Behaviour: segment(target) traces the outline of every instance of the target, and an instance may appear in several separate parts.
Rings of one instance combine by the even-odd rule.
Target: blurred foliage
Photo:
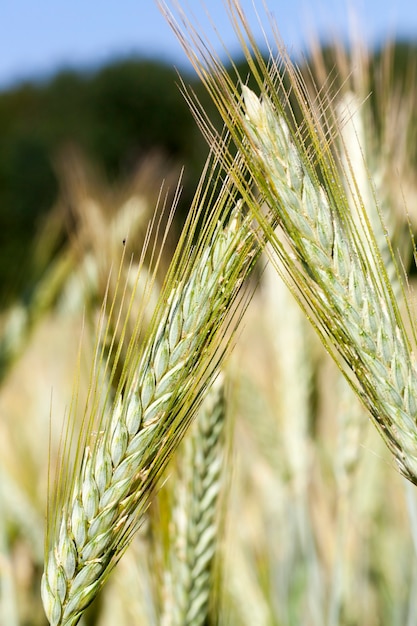
[[[151,151],[157,151],[169,161],[186,166],[180,213],[189,202],[206,158],[208,150],[178,86],[179,79],[175,70],[157,62],[134,60],[127,60],[112,64],[93,74],[70,71],[62,71],[46,83],[22,85],[0,95],[0,268],[1,302],[5,303],[32,279],[28,248],[41,219],[54,204],[58,191],[56,162],[60,154],[73,145],[99,168],[110,183],[124,181],[132,176],[143,158]],[[204,102],[203,90],[186,79]]]
[[[115,62],[95,72],[62,71],[48,81],[22,84],[0,94],[0,309],[8,304],[34,280],[30,248],[33,237],[43,218],[55,203],[59,190],[56,162],[68,147],[74,147],[98,168],[110,184],[122,184],[132,176],[143,158],[151,151],[157,151],[172,164],[184,166],[183,190],[178,212],[180,218],[187,210],[207,155],[208,149],[178,85],[180,81],[175,70],[159,62],[129,59]],[[417,57],[417,46],[400,42],[391,57],[393,82],[410,80],[410,70]],[[209,98],[197,79],[183,74],[182,78],[200,101],[212,121],[219,119]],[[375,83],[378,79],[378,66],[383,62],[384,54],[382,50],[374,54]],[[332,48],[323,52],[330,71],[335,66]],[[242,65],[238,63],[239,70],[243,76]]]

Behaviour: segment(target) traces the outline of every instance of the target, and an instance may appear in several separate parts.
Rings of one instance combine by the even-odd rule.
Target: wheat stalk
[[[244,87],[246,114],[245,130],[253,150],[255,173],[264,190],[269,186],[267,201],[274,215],[280,222],[292,249],[292,255],[284,257],[293,277],[302,280],[301,298],[311,297],[312,307],[315,311],[317,326],[325,342],[344,359],[353,375],[350,379],[356,390],[368,407],[375,421],[395,455],[402,472],[413,481],[417,480],[417,450],[413,433],[417,429],[413,417],[416,406],[416,368],[410,345],[386,271],[374,241],[367,239],[365,243],[354,221],[349,221],[348,205],[342,192],[335,195],[335,187],[322,187],[306,156],[291,137],[288,125],[282,115],[264,98],[262,102]],[[281,241],[274,239],[275,246],[284,254]]]
[[[243,101],[229,74],[210,46],[182,12],[178,21],[165,9],[172,26],[206,86],[239,148],[246,166],[259,191],[259,199],[250,195],[247,181],[235,176],[235,183],[251,204],[252,209],[284,267],[283,276],[351,385],[369,410],[373,420],[394,455],[400,471],[409,479],[417,484],[417,370],[412,348],[415,332],[411,315],[402,316],[369,219],[369,215],[357,188],[348,197],[343,183],[352,179],[343,175],[343,161],[338,154],[332,155],[333,139],[339,132],[330,104],[317,93],[312,98],[300,73],[293,65],[281,43],[273,22],[271,24],[279,54],[264,60],[238,0],[228,0],[227,5],[248,64],[261,93],[260,98],[243,84]],[[230,155],[224,154],[224,164],[230,163]],[[267,41],[267,49],[271,51],[271,43]]]
[[[220,344],[231,322],[231,312],[242,282],[252,268],[260,247],[248,220],[243,217],[227,181],[209,214],[198,243],[192,247],[196,226],[209,201],[205,191],[194,214],[175,258],[144,348],[140,352],[134,340],[131,344],[124,370],[123,385],[117,390],[110,415],[100,408],[103,399],[93,402],[92,414],[85,419],[86,430],[79,446],[75,468],[67,481],[63,476],[57,502],[51,508],[45,569],[42,584],[42,594],[45,610],[51,625],[74,625],[102,586],[109,572],[123,553],[140,521],[155,483],[187,428],[206,388],[224,355],[225,347]],[[224,220],[234,205],[233,215],[225,225]],[[102,414],[98,421],[93,417],[97,411]],[[210,174],[208,189],[213,180]]]

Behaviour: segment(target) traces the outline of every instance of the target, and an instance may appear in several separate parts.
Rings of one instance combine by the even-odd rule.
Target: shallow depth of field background
[[[52,465],[56,460],[62,421],[69,407],[76,371],[80,371],[80,399],[84,394],[98,316],[112,267],[117,267],[124,251],[138,260],[148,223],[158,202],[171,202],[182,169],[182,194],[165,255],[168,262],[207,155],[208,150],[180,92],[174,62],[129,54],[106,62],[44,72],[4,86],[0,93],[0,625],[40,626],[46,624],[38,591],[43,564],[43,539],[47,489],[49,444]],[[222,573],[219,623],[229,624],[410,626],[417,623],[417,491],[400,477],[384,445],[275,273],[267,268],[251,304],[227,368],[230,419],[233,424],[225,531],[219,550]],[[155,549],[146,526],[110,579],[107,588],[82,623],[92,626],[158,624]],[[396,95],[415,88],[410,76],[417,66],[417,45],[410,34],[394,44],[391,88]],[[399,205],[406,205],[414,225],[417,208],[417,154],[407,145],[408,176]],[[213,119],[218,120],[206,94],[185,63],[181,72]],[[393,138],[408,134],[411,145],[417,127],[405,131],[400,114],[393,122]],[[388,43],[373,40],[372,59],[378,64]]]

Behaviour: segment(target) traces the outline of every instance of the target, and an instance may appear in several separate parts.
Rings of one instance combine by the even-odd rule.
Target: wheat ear
[[[403,319],[363,201],[358,199],[359,189],[349,195],[356,201],[353,215],[342,181],[353,179],[341,176],[343,161],[338,154],[332,155],[333,139],[339,132],[329,102],[316,93],[314,98],[309,94],[301,74],[293,65],[281,42],[274,23],[270,24],[279,54],[266,62],[256,42],[239,0],[228,0],[227,4],[237,34],[254,80],[258,84],[261,98],[243,85],[243,103],[232,79],[208,42],[179,9],[180,21],[164,5],[167,17],[206,86],[238,146],[246,166],[259,191],[259,199],[252,198],[251,207],[284,266],[283,276],[319,333],[322,340],[369,411],[375,423],[394,455],[401,472],[417,484],[417,370],[412,348],[416,334],[411,315]],[[236,176],[235,181],[241,192],[249,196],[247,181]],[[230,162],[230,154],[224,154],[224,163]],[[267,49],[271,51],[271,43],[266,41]]]
[[[227,213],[235,200],[225,187],[220,194],[223,206],[210,214],[210,220],[196,246],[191,249],[193,232],[186,247],[182,246],[173,262],[171,279],[163,292],[149,337],[140,357],[131,356],[123,388],[116,395],[111,416],[102,418],[96,433],[80,456],[78,467],[66,485],[50,519],[45,570],[42,582],[42,594],[45,610],[51,625],[75,625],[86,607],[98,593],[109,572],[123,553],[139,523],[153,487],[187,428],[204,391],[216,371],[226,349],[220,345],[229,325],[231,309],[244,279],[250,271],[260,248],[247,219],[242,218],[239,206],[226,226],[220,219],[214,228],[213,218],[218,219],[222,208]]]
[[[173,511],[172,538],[173,547],[170,556],[170,587],[163,622],[174,626],[200,626],[204,624],[208,615],[210,592],[212,588],[212,574],[219,520],[218,502],[222,483],[222,470],[224,454],[224,434],[226,407],[223,375],[220,375],[215,381],[197,415],[191,431],[185,439],[181,456],[180,479],[176,485],[177,501]]]
[[[300,286],[300,298],[305,301],[305,309],[313,309],[319,332],[327,345],[337,352],[339,362],[343,359],[350,369],[350,381],[369,409],[376,423],[394,454],[401,470],[410,480],[417,482],[417,434],[414,416],[416,412],[417,372],[408,337],[383,264],[377,248],[372,249],[373,241],[364,242],[353,221],[349,221],[345,195],[341,192],[335,197],[334,187],[325,188],[320,184],[304,154],[292,138],[286,121],[264,96],[262,103],[251,91],[244,87],[246,113],[245,130],[252,147],[254,172],[264,191],[268,187],[267,201],[275,218],[279,221],[292,248],[292,256],[284,254],[281,241],[274,239],[275,245],[285,257],[287,267]]]

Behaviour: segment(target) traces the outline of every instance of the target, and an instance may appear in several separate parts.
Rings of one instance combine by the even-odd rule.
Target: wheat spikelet
[[[103,415],[95,435],[90,436],[84,451],[80,450],[78,467],[66,485],[50,522],[48,551],[42,585],[42,595],[46,613],[52,625],[75,625],[83,611],[96,595],[110,571],[125,549],[148,502],[150,491],[184,433],[202,394],[224,353],[224,347],[219,350],[219,342],[227,329],[231,306],[236,298],[242,281],[249,272],[260,249],[248,222],[241,218],[239,206],[225,227],[221,220],[215,226],[210,222],[193,255],[189,248],[181,248],[173,263],[172,277],[161,296],[160,305],[146,344],[140,356],[133,355],[125,372],[123,388],[116,394],[111,416]],[[220,208],[231,207],[235,200],[226,185],[221,194]],[[210,218],[220,215],[217,204],[217,213],[211,213]]]

